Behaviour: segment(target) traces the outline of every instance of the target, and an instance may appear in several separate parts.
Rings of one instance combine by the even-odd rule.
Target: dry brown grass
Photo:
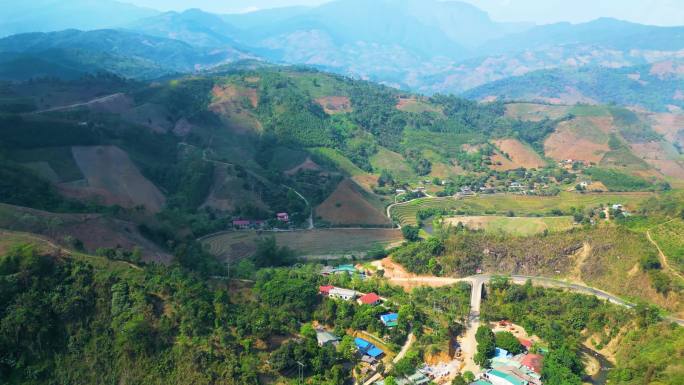
[[[93,199],[107,205],[117,204],[123,207],[132,208],[141,204],[149,211],[153,213],[159,212],[165,203],[165,197],[154,184],[144,177],[125,152],[115,146],[74,146],[72,152],[75,160],[85,178],[85,184],[79,182],[75,183],[61,184],[60,189],[65,195],[80,199]]]
[[[359,187],[351,179],[345,179],[340,183],[336,189],[325,201],[315,208],[315,212],[316,216],[327,222],[337,225],[385,225],[389,224],[388,219],[382,211],[372,205],[362,194]]]
[[[612,129],[612,121],[606,118],[600,117],[592,117],[586,118],[582,117],[569,122],[563,122],[559,124],[557,130],[549,136],[544,145],[546,155],[556,160],[564,160],[568,159],[577,160],[581,160],[587,162],[599,163],[610,149],[607,143],[608,139],[606,133]],[[590,131],[598,128],[602,132],[595,132],[591,136]]]
[[[345,96],[327,96],[315,99],[315,102],[321,106],[328,115],[351,112],[352,111],[352,107],[350,98]]]
[[[510,161],[514,168],[519,168],[521,167],[529,169],[543,167],[545,164],[544,160],[528,146],[515,139],[502,139],[494,142],[499,149],[510,157]]]

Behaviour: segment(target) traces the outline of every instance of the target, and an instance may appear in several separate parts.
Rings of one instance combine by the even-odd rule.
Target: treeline
[[[286,370],[290,349],[296,352],[301,348],[307,363],[304,374],[317,384],[342,385],[350,375],[338,353],[312,346],[309,333],[304,342],[285,345],[272,354],[263,342],[278,336],[298,334],[301,324],[309,321],[321,302],[316,292],[321,276],[310,268],[287,270],[265,270],[257,275],[255,285],[231,290],[224,284],[211,282],[179,267],[150,266],[141,271],[133,270],[96,269],[84,262],[44,255],[29,247],[21,247],[0,258],[0,379],[3,384],[127,383],[146,384],[260,384],[259,376],[292,376],[292,371]],[[272,356],[272,364],[265,366],[264,354]]]

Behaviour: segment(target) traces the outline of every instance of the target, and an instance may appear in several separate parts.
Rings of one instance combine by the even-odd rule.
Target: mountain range
[[[112,72],[126,77],[147,78],[178,72],[190,72],[245,58],[257,58],[274,63],[303,65],[430,95],[437,93],[460,93],[498,80],[525,75],[540,70],[563,69],[566,77],[582,68],[602,68],[609,72],[617,68],[640,66],[679,58],[684,50],[684,27],[656,27],[605,18],[581,24],[560,23],[537,26],[531,23],[503,23],[492,20],[487,13],[469,4],[457,1],[417,0],[338,0],[315,7],[295,7],[258,11],[245,14],[219,15],[193,9],[182,12],[159,12],[113,1],[70,0],[59,2],[43,0],[41,13],[29,12],[0,2],[0,10],[11,9],[0,22],[0,35],[32,31],[54,31],[69,28],[87,30],[107,28],[107,31],[63,31],[41,35],[12,36],[0,41],[0,76],[6,79],[26,77],[29,67],[55,69],[38,71],[42,75],[54,75],[75,67]],[[50,21],[48,16],[68,12],[79,8],[78,17],[59,18],[60,23]],[[14,14],[22,11],[22,23],[17,25]],[[67,45],[72,51],[68,54],[63,50]]]

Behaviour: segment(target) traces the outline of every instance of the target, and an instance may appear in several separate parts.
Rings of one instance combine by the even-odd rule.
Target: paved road
[[[508,275],[512,283],[519,284],[524,284],[527,280],[531,280],[533,284],[538,286],[567,289],[574,292],[591,295],[618,305],[631,308],[635,305],[614,295],[599,289],[578,284],[544,277],[519,275]],[[481,297],[481,289],[478,293],[476,287],[484,283],[489,282],[494,275],[483,274],[485,275],[477,275],[461,278],[433,277],[389,278],[390,282],[399,283],[410,283],[414,282],[418,285],[435,286],[442,286],[454,284],[460,282],[469,282],[473,287],[473,295],[471,298],[471,308],[476,311],[479,318],[479,313]],[[680,319],[672,317],[665,317],[666,320],[677,323],[684,326],[684,319]],[[471,311],[471,316],[475,314]]]

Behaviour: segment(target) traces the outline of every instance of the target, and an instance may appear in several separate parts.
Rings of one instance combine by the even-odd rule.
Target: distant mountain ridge
[[[28,5],[20,5],[26,15],[18,15],[14,9],[9,13],[24,21],[21,31],[31,27],[41,31],[66,26],[97,30],[116,23],[120,33],[127,31],[151,39],[168,39],[167,43],[150,48],[143,45],[141,37],[131,38],[131,49],[122,49],[118,39],[89,42],[87,49],[81,46],[75,63],[84,62],[82,52],[97,49],[98,53],[117,56],[116,61],[129,63],[114,72],[124,76],[142,78],[174,72],[191,72],[245,57],[256,58],[279,64],[307,65],[323,70],[430,95],[437,93],[461,93],[488,83],[541,70],[593,67],[617,68],[644,65],[680,57],[684,51],[684,27],[660,27],[643,25],[607,18],[579,24],[561,23],[537,26],[526,23],[501,23],[492,20],[486,12],[464,2],[428,0],[337,0],[315,7],[295,7],[272,9],[237,15],[219,15],[192,8],[183,12],[157,12],[112,1],[66,0],[59,2],[40,0],[41,12],[32,14]],[[79,6],[78,18],[63,17],[60,25],[44,20],[43,14],[60,15]],[[16,65],[16,52],[37,53],[33,51],[4,49],[5,55],[0,60],[6,66]],[[0,33],[12,30],[14,20],[4,15],[0,17]],[[46,39],[55,39],[64,49],[63,36],[50,34]],[[53,59],[42,57],[32,61],[39,67]],[[170,51],[170,40],[187,44]],[[0,10],[10,9],[11,5],[6,0]],[[4,74],[18,73],[11,68],[5,68]],[[116,66],[110,65],[101,66],[109,72]],[[117,17],[103,17],[105,10]],[[114,44],[111,50],[105,50],[107,44]],[[68,64],[60,60],[56,67]],[[140,68],[140,74],[135,74],[135,66]],[[155,71],[150,65],[163,68]]]
[[[0,79],[21,80],[38,76],[52,76],[70,78],[86,73],[109,72],[123,77],[145,79],[158,77],[174,73],[189,72],[235,61],[251,56],[230,47],[210,50],[190,45],[182,41],[151,36],[129,31],[115,30],[96,30],[90,31],[66,30],[61,32],[20,34],[0,39]],[[48,63],[56,67],[51,69]],[[36,71],[31,72],[32,65]]]
[[[684,109],[684,62],[671,60],[652,64],[647,64],[630,67],[615,68],[587,67],[568,69],[555,69],[535,71],[522,76],[503,79],[469,90],[462,95],[472,99],[485,100],[522,100],[561,104],[587,103],[594,104],[612,104],[639,107],[655,111],[665,111],[673,109]]]

